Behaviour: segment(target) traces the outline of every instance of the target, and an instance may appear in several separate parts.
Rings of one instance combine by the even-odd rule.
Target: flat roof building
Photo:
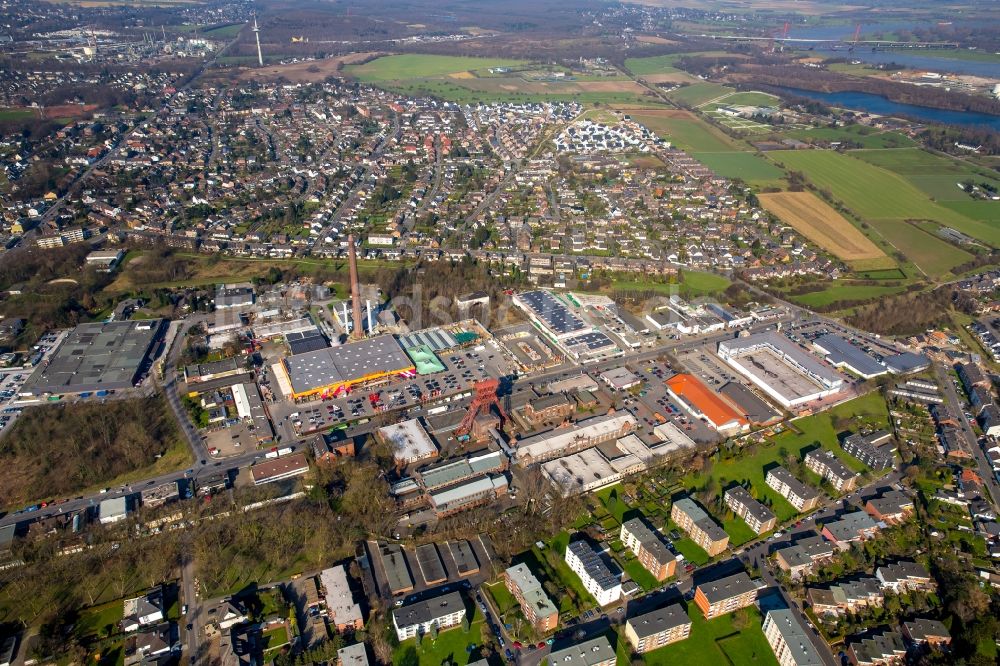
[[[369,666],[368,654],[364,642],[360,642],[352,645],[341,648],[337,653],[337,661],[336,666]]]
[[[359,604],[355,599],[349,584],[346,567],[341,565],[323,570],[320,574],[320,580],[324,591],[328,617],[331,624],[340,632],[350,629],[361,629],[364,625],[364,618]]]
[[[692,624],[691,619],[680,604],[673,604],[636,617],[628,618],[625,629],[625,635],[631,644],[634,651],[640,654],[654,650],[689,637]]]
[[[748,429],[750,423],[737,409],[721,396],[710,389],[693,375],[681,373],[668,379],[666,383],[669,394],[695,417],[704,421],[713,428],[723,434],[740,432]]]
[[[776,515],[767,507],[757,500],[753,498],[747,490],[741,486],[735,486],[726,490],[724,494],[724,500],[727,506],[738,516],[743,519],[754,532],[759,535],[773,530],[776,524]]]
[[[780,666],[825,666],[825,662],[815,650],[809,636],[792,611],[788,609],[775,609],[767,612],[762,628],[763,632],[769,643]]]
[[[569,311],[568,307],[547,291],[541,290],[518,293],[513,298],[514,303],[526,312],[531,319],[556,340],[560,340],[572,337],[590,330],[589,326],[581,319]]]
[[[288,357],[278,365],[283,371],[294,398],[333,393],[353,385],[376,380],[402,373],[415,371],[415,366],[392,335],[383,335]]]
[[[818,563],[831,559],[836,553],[835,546],[818,535],[797,540],[794,544],[775,551],[775,560],[779,567],[784,571],[788,572],[791,578],[795,579],[809,574]]]
[[[438,448],[425,429],[419,419],[411,419],[380,428],[375,433],[378,438],[389,446],[396,462],[401,467],[438,456]]]
[[[413,580],[410,573],[402,547],[395,544],[379,544],[378,548],[379,560],[385,573],[389,589],[392,595],[401,595],[412,591],[414,587]]]
[[[888,369],[858,347],[839,336],[832,334],[825,334],[813,340],[813,347],[826,356],[826,360],[835,367],[844,368],[865,379],[870,379],[888,373]]]
[[[517,442],[516,461],[520,466],[549,460],[595,446],[601,443],[621,438],[633,431],[637,424],[635,417],[627,412],[597,416],[580,421],[567,428],[562,428],[545,432]]]
[[[102,500],[100,503],[98,509],[99,520],[101,524],[110,524],[125,520],[129,511],[127,497],[123,496]]]
[[[787,409],[836,393],[843,387],[843,377],[795,344],[785,336],[775,332],[765,332],[719,342],[718,353],[721,358],[782,406]]]
[[[81,324],[71,330],[46,362],[39,365],[21,389],[22,395],[37,396],[45,394],[72,394],[133,388],[138,380],[140,373],[163,329],[163,319]]]
[[[683,530],[689,534],[694,542],[711,556],[719,555],[728,547],[729,535],[699,506],[691,498],[685,497],[673,503],[671,510],[671,519]]]
[[[623,366],[603,372],[599,376],[612,390],[624,391],[636,386],[640,383],[639,377]]]
[[[753,604],[756,599],[758,587],[745,571],[724,578],[698,585],[695,592],[694,601],[702,612],[706,619],[712,619]]]

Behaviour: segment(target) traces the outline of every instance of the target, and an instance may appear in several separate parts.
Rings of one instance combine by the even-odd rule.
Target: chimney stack
[[[357,261],[354,237],[352,233],[348,238],[349,250],[349,261],[351,288],[353,315],[353,325],[351,333],[351,339],[356,341],[360,340],[364,337],[364,333],[362,319],[360,290],[358,278]]]

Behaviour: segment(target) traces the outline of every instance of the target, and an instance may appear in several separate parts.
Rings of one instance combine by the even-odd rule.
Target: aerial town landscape
[[[0,665],[515,666],[860,666],[1000,663],[1000,24],[994,1],[874,0],[840,7],[808,0],[509,0],[0,0],[0,651]]]

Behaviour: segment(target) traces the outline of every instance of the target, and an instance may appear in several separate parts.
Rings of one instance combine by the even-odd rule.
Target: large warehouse
[[[296,399],[328,392],[332,393],[355,384],[372,381],[405,372],[415,371],[413,362],[403,351],[392,335],[383,335],[356,342],[287,357],[275,369],[283,371],[285,380],[292,397]]]
[[[39,366],[23,387],[22,394],[28,396],[39,396],[45,394],[71,394],[130,388],[134,386],[162,331],[163,320],[145,320],[82,324],[73,329],[46,362]]]
[[[750,423],[738,409],[691,374],[681,373],[669,378],[666,383],[669,394],[696,418],[700,419],[723,435],[728,435],[747,430]]]
[[[560,340],[573,337],[591,329],[584,321],[574,314],[560,301],[547,291],[541,290],[520,293],[514,296],[514,303],[524,310],[534,322],[555,339]]]
[[[772,398],[787,409],[836,393],[843,387],[843,377],[795,344],[785,336],[774,332],[766,332],[723,341],[718,344],[718,355]]]

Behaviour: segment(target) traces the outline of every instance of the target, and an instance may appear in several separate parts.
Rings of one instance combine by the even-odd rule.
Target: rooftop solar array
[[[542,323],[559,338],[588,328],[587,324],[571,312],[566,306],[547,291],[538,290],[518,294],[519,301]]]
[[[285,337],[291,351],[292,355],[302,354],[327,348],[329,344],[318,328],[314,327],[312,329],[304,331],[297,331],[286,333]]]
[[[357,380],[367,376],[402,371],[414,366],[391,335],[383,335],[356,342],[287,357],[284,362],[294,393],[299,394],[334,385]]]
[[[570,543],[568,548],[573,552],[580,561],[587,573],[601,589],[606,590],[614,588],[620,581],[600,556],[588,542],[581,540]]]
[[[25,390],[35,394],[50,393],[71,393],[128,388],[133,386],[140,368],[147,357],[162,327],[162,320],[147,320],[81,324],[72,330],[51,356],[48,362],[38,367],[25,386]]]
[[[562,342],[569,350],[579,353],[591,354],[616,347],[615,343],[603,333],[595,331],[592,331],[564,339]]]

